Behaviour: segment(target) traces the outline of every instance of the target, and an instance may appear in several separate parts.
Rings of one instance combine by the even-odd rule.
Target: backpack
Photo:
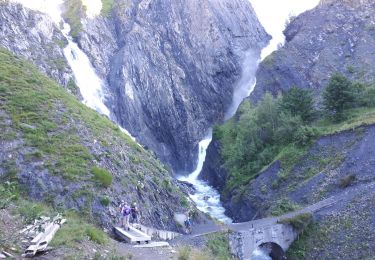
[[[126,216],[130,214],[131,213],[131,209],[129,207],[125,206],[122,208],[122,212],[123,216]]]

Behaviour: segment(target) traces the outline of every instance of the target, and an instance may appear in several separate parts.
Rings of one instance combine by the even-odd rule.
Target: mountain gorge
[[[373,244],[359,242],[374,234],[366,228],[373,226],[372,213],[374,209],[371,200],[373,196],[372,186],[373,156],[372,146],[374,117],[372,89],[374,82],[373,73],[374,62],[372,52],[375,38],[372,29],[375,6],[372,1],[321,1],[319,6],[292,19],[284,32],[286,37],[286,45],[273,53],[260,63],[257,73],[257,83],[249,98],[244,102],[233,119],[214,129],[214,138],[207,151],[207,158],[200,177],[218,189],[227,214],[237,222],[241,222],[269,216],[275,216],[307,206],[329,197],[336,197],[339,201],[335,207],[322,211],[317,217],[317,221],[289,251],[288,256],[292,259],[324,259],[365,258],[373,253]],[[358,86],[364,87],[367,94],[359,98],[361,102],[367,98],[370,102],[366,105],[356,105],[345,111],[344,119],[338,122],[329,118],[329,112],[325,110],[323,102],[325,89],[337,72],[353,82],[352,91]],[[314,121],[305,127],[300,117],[294,119],[283,113],[277,114],[283,104],[283,96],[290,94],[290,90],[295,86],[309,91],[317,111]],[[271,140],[271,146],[262,146],[265,140]],[[280,138],[291,138],[296,139],[285,141]],[[256,151],[256,157],[252,157],[252,151]],[[355,247],[356,242],[362,245]]]
[[[241,75],[242,55],[251,48],[256,54],[265,45],[268,37],[247,0],[231,1],[116,1],[114,8],[107,17],[100,17],[93,20],[87,19],[82,22],[82,30],[78,35],[78,41],[83,50],[89,54],[94,65],[107,80],[109,97],[107,103],[111,107],[118,122],[166,163],[177,173],[191,172],[195,165],[198,143],[213,123],[221,121],[232,100],[233,86]]]
[[[14,1],[0,0],[0,217],[0,249],[12,248],[14,243],[20,252],[21,240],[13,238],[23,224],[28,224],[38,216],[62,213],[70,219],[54,241],[58,249],[66,249],[69,253],[56,253],[55,257],[96,258],[96,250],[109,251],[109,246],[103,241],[112,235],[111,229],[118,224],[120,201],[137,202],[141,210],[141,223],[152,228],[186,233],[179,218],[190,213],[199,233],[177,239],[177,243],[206,251],[207,232],[229,226],[215,223],[208,214],[226,222],[240,222],[282,215],[331,198],[335,203],[319,211],[287,252],[287,259],[366,259],[374,253],[374,201],[375,81],[375,3],[370,0],[322,0],[318,6],[290,19],[285,29],[285,44],[261,61],[261,54],[270,39],[249,0],[92,0],[102,6],[101,12],[92,13],[86,0],[40,0],[46,5],[43,12],[30,9]],[[77,76],[81,63],[71,64],[83,57],[87,60],[83,77],[93,77],[95,82],[86,80],[85,86],[108,113],[89,103]],[[228,259],[229,241],[220,237],[210,247],[215,254],[206,259]],[[254,89],[242,103],[233,117],[228,119],[238,89],[245,88],[247,93],[253,85]],[[343,85],[347,87],[333,103],[343,102],[340,110],[328,108],[329,87],[340,89]],[[82,256],[69,255],[82,249]],[[146,257],[153,260],[158,252]],[[49,9],[54,2],[58,9]],[[195,255],[189,251],[190,260]]]

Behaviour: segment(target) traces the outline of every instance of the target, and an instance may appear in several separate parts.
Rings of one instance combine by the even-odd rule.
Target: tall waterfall
[[[249,0],[253,7],[260,21],[266,30],[272,37],[269,45],[264,48],[261,53],[261,57],[257,57],[255,53],[251,51],[246,52],[243,61],[243,69],[241,78],[236,84],[231,105],[225,115],[225,120],[229,119],[234,115],[244,98],[250,95],[256,84],[256,72],[259,62],[283,45],[285,41],[285,37],[283,33],[286,25],[292,16],[296,16],[305,11],[313,8],[318,5],[319,0]],[[195,194],[190,195],[191,199],[195,202],[200,210],[209,214],[213,217],[224,222],[232,222],[224,213],[225,209],[221,206],[220,197],[217,191],[206,183],[198,179],[198,177],[202,169],[206,154],[206,150],[212,139],[212,130],[209,135],[199,143],[199,155],[196,169],[187,177],[181,177],[180,179],[188,182],[194,185],[196,189]],[[263,255],[261,251],[256,251],[257,259],[270,259]]]
[[[64,55],[74,74],[75,81],[80,90],[80,92],[83,98],[82,102],[89,107],[104,115],[106,115],[114,121],[114,117],[111,117],[110,111],[104,102],[105,100],[105,95],[104,91],[105,87],[104,81],[98,76],[88,57],[73,40],[69,34],[70,32],[70,25],[63,20],[61,12],[61,6],[65,0],[11,0],[20,3],[26,7],[35,10],[48,14],[59,29],[62,23],[63,26],[61,31],[69,43],[64,49]],[[101,0],[83,0],[82,3],[86,6],[87,16],[92,18],[100,14],[102,6]],[[128,135],[135,141],[136,141],[127,130],[119,126],[120,130]]]
[[[76,83],[80,90],[81,94],[83,98],[83,103],[100,113],[105,115],[110,116],[110,111],[103,102],[104,98],[104,92],[103,94],[104,84],[103,82],[96,73],[87,56],[78,46],[72,39],[69,35],[70,31],[70,27],[68,23],[64,23],[64,28],[62,31],[64,35],[68,41],[68,45],[64,48],[64,54],[69,64],[73,71],[75,78]]]

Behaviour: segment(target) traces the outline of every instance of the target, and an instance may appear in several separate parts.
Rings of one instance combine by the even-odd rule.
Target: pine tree
[[[352,90],[352,82],[342,75],[336,74],[331,77],[330,81],[325,90],[323,94],[323,104],[325,108],[333,117],[337,121],[344,119],[344,110],[352,106],[354,100],[354,96]]]
[[[291,87],[287,92],[283,94],[281,106],[284,111],[289,112],[293,116],[300,116],[304,123],[309,123],[313,119],[315,114],[314,105],[313,99],[310,91],[301,88],[295,87]]]

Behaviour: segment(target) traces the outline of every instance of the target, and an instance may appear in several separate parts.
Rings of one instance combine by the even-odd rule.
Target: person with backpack
[[[131,209],[131,222],[133,225],[137,223],[139,223],[139,210],[137,206],[137,204],[135,201],[133,204],[132,202]]]
[[[191,219],[189,214],[187,214],[187,216],[184,222],[185,228],[185,233],[187,234],[191,234],[192,232],[192,226]]]
[[[129,220],[131,212],[131,209],[126,202],[122,201],[122,203],[120,205],[120,210],[122,222],[121,223],[122,227],[126,230],[130,230],[129,225]]]

